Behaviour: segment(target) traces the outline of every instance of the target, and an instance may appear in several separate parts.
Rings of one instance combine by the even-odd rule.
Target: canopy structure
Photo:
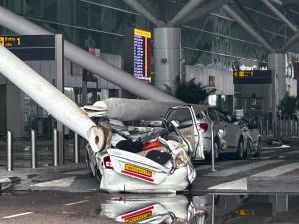
[[[186,105],[186,103],[163,102],[148,100],[128,99],[116,98],[111,98],[101,101],[97,101],[92,105],[100,111],[107,111],[106,117],[113,119],[124,121],[152,120],[157,120],[165,116],[167,112],[170,107],[181,106]],[[208,106],[202,105],[192,105],[196,111],[205,109]]]

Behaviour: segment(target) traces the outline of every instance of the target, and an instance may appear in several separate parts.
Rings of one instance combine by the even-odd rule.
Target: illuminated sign
[[[0,35],[0,46],[5,47],[21,59],[25,61],[44,60],[55,60],[55,35],[5,35]]]
[[[14,47],[21,46],[21,37],[17,36],[19,37],[9,36],[1,36],[0,39],[0,46],[3,46],[8,48],[9,47]]]
[[[234,71],[233,74],[233,83],[236,84],[269,84],[272,82],[271,71],[269,70],[250,70],[248,71]]]
[[[150,66],[150,46],[151,32],[135,28],[134,31],[134,59],[133,57],[134,65],[134,69],[133,73],[136,78],[148,81],[151,81]]]

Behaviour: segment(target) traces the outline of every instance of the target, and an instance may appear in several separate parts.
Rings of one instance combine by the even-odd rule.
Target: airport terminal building
[[[230,6],[229,1],[215,0],[187,14],[181,10],[190,1],[186,0],[139,0],[140,5],[129,5],[133,1],[109,0],[0,0],[1,6],[56,34],[63,34],[63,38],[120,69],[124,70],[143,81],[162,89],[167,85],[172,87],[176,76],[188,80],[193,79],[210,88],[216,88],[216,92],[210,96],[206,103],[231,112],[237,110],[247,114],[253,110],[261,114],[271,113],[286,93],[297,97],[297,80],[299,56],[297,46],[280,51],[274,50],[283,48],[294,34],[294,30],[258,0],[251,1],[241,0],[236,4]],[[35,128],[40,136],[49,135],[53,123],[49,114],[4,77],[0,75],[0,136],[6,135],[6,130],[10,129],[19,137],[28,135],[31,128]],[[123,88],[91,73],[79,65],[65,58],[64,63],[64,93],[79,105],[91,104],[98,100],[113,97],[134,97]],[[55,62],[41,59],[32,60],[28,59],[26,63],[55,86],[56,78]],[[286,1],[287,7],[282,7],[282,14],[297,23],[299,11],[298,4],[293,1]],[[0,36],[7,36],[16,34],[5,27],[0,26]],[[255,77],[266,77],[263,82],[254,80]],[[141,50],[136,46],[142,41]],[[274,90],[279,94],[273,99]],[[139,53],[143,55],[141,59],[137,57]],[[254,78],[249,80],[249,76]]]

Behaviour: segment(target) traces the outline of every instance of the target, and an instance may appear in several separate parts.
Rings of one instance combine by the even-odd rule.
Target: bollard
[[[9,172],[13,170],[13,141],[12,143],[13,139],[13,135],[12,132],[8,130],[7,133],[7,171],[9,171]]]
[[[211,170],[212,172],[216,171],[215,166],[215,162],[214,147],[214,136],[213,123],[211,123]]]
[[[35,130],[31,129],[31,156],[32,162],[31,160],[32,168],[35,169],[36,167],[36,137]]]
[[[289,117],[288,122],[288,131],[287,134],[288,132],[288,137],[291,137],[291,120]]]
[[[268,137],[269,133],[269,120],[267,118],[266,123],[266,134]]]
[[[75,158],[75,163],[79,163],[79,137],[77,133],[75,133],[74,136],[74,146],[75,150],[74,148]]]
[[[54,129],[53,132],[53,144],[54,148],[53,146],[54,150],[54,166],[58,166],[58,133],[57,129]]]
[[[215,222],[215,196],[213,192],[212,197],[212,211],[211,220],[212,218],[211,223],[212,224],[216,223]]]
[[[284,137],[284,133],[285,129],[284,131],[285,127],[285,123],[283,119],[281,120],[280,121],[280,137]]]

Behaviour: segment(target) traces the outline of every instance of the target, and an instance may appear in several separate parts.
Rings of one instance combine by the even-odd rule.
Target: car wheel
[[[244,157],[244,142],[242,138],[241,137],[238,143],[236,155],[237,159],[242,160]]]
[[[253,155],[253,145],[251,141],[252,140],[248,140],[247,142],[246,151],[246,156],[247,158],[251,158]]]
[[[101,183],[101,180],[102,176],[98,168],[96,171],[96,176],[95,174],[96,179],[100,182],[98,183]]]
[[[255,151],[254,157],[258,157],[260,155],[261,149],[261,139],[259,138],[258,140],[256,152]]]
[[[91,177],[94,177],[93,169],[92,164],[89,157],[89,153],[87,151],[86,159],[86,163],[88,168],[88,172]]]

